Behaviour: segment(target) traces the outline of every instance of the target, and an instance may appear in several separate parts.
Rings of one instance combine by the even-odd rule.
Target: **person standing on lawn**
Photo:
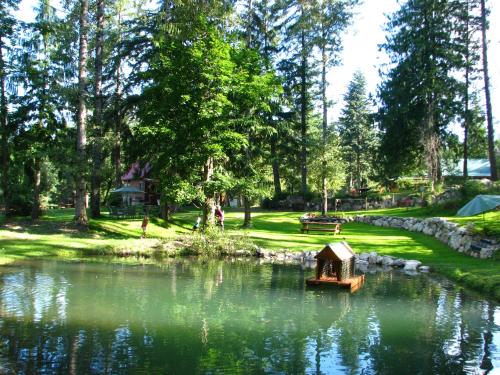
[[[142,232],[143,232],[141,238],[146,238],[146,232],[147,226],[149,222],[149,219],[147,215],[144,215],[141,226]]]
[[[217,221],[217,223],[216,224],[220,226],[222,231],[223,229],[224,231],[224,213],[221,209],[221,206],[217,204],[215,212],[215,217]]]

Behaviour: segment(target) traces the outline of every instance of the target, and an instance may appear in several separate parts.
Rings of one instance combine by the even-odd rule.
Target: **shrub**
[[[31,196],[26,194],[19,193],[12,196],[11,200],[9,213],[8,211],[7,216],[29,216],[31,213],[33,205],[33,201]]]
[[[237,250],[255,251],[255,246],[246,234],[235,236],[231,236],[220,230],[216,227],[209,227],[203,232],[198,232],[185,239],[186,245],[179,250],[179,255],[187,256],[191,255],[215,257],[227,255],[233,255]]]
[[[500,194],[500,182],[498,181],[494,182],[490,182],[481,180],[467,180],[463,187],[464,198],[468,200],[473,199],[476,195],[485,194],[492,194],[496,195]]]

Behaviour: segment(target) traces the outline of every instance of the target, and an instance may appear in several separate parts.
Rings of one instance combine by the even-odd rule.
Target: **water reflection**
[[[486,373],[499,368],[500,310],[496,304],[470,295],[448,283],[420,275],[411,277],[398,273],[369,275],[363,288],[354,295],[335,289],[306,289],[304,283],[310,272],[299,267],[243,261],[230,264],[219,261],[193,261],[181,260],[154,266],[133,266],[47,262],[4,268],[0,274],[0,373],[118,374],[133,373],[296,373],[319,374],[342,373],[353,374],[406,373],[434,374]]]

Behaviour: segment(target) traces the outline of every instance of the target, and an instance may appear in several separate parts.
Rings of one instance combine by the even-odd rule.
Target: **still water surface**
[[[25,374],[128,374],[264,373],[309,374],[494,374],[500,369],[500,306],[467,293],[448,282],[424,275],[410,276],[397,272],[369,275],[363,288],[354,294],[335,289],[310,289],[305,287],[305,279],[313,273],[298,266],[262,264],[253,261],[237,262],[178,260],[156,265],[80,264],[51,261],[22,264],[0,268],[0,373]]]

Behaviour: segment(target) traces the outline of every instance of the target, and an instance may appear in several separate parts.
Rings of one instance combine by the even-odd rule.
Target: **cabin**
[[[129,206],[138,205],[152,205],[154,206],[159,204],[159,196],[156,192],[156,184],[154,179],[150,178],[151,164],[148,162],[142,165],[139,161],[135,161],[130,167],[126,173],[120,178],[124,187],[135,188],[134,192],[126,195],[124,195],[124,204]]]
[[[355,276],[355,253],[347,242],[329,243],[316,256],[317,263],[314,278],[310,278],[306,280],[307,285],[338,285],[342,287],[350,288],[351,292],[360,288],[364,281],[364,275]]]

